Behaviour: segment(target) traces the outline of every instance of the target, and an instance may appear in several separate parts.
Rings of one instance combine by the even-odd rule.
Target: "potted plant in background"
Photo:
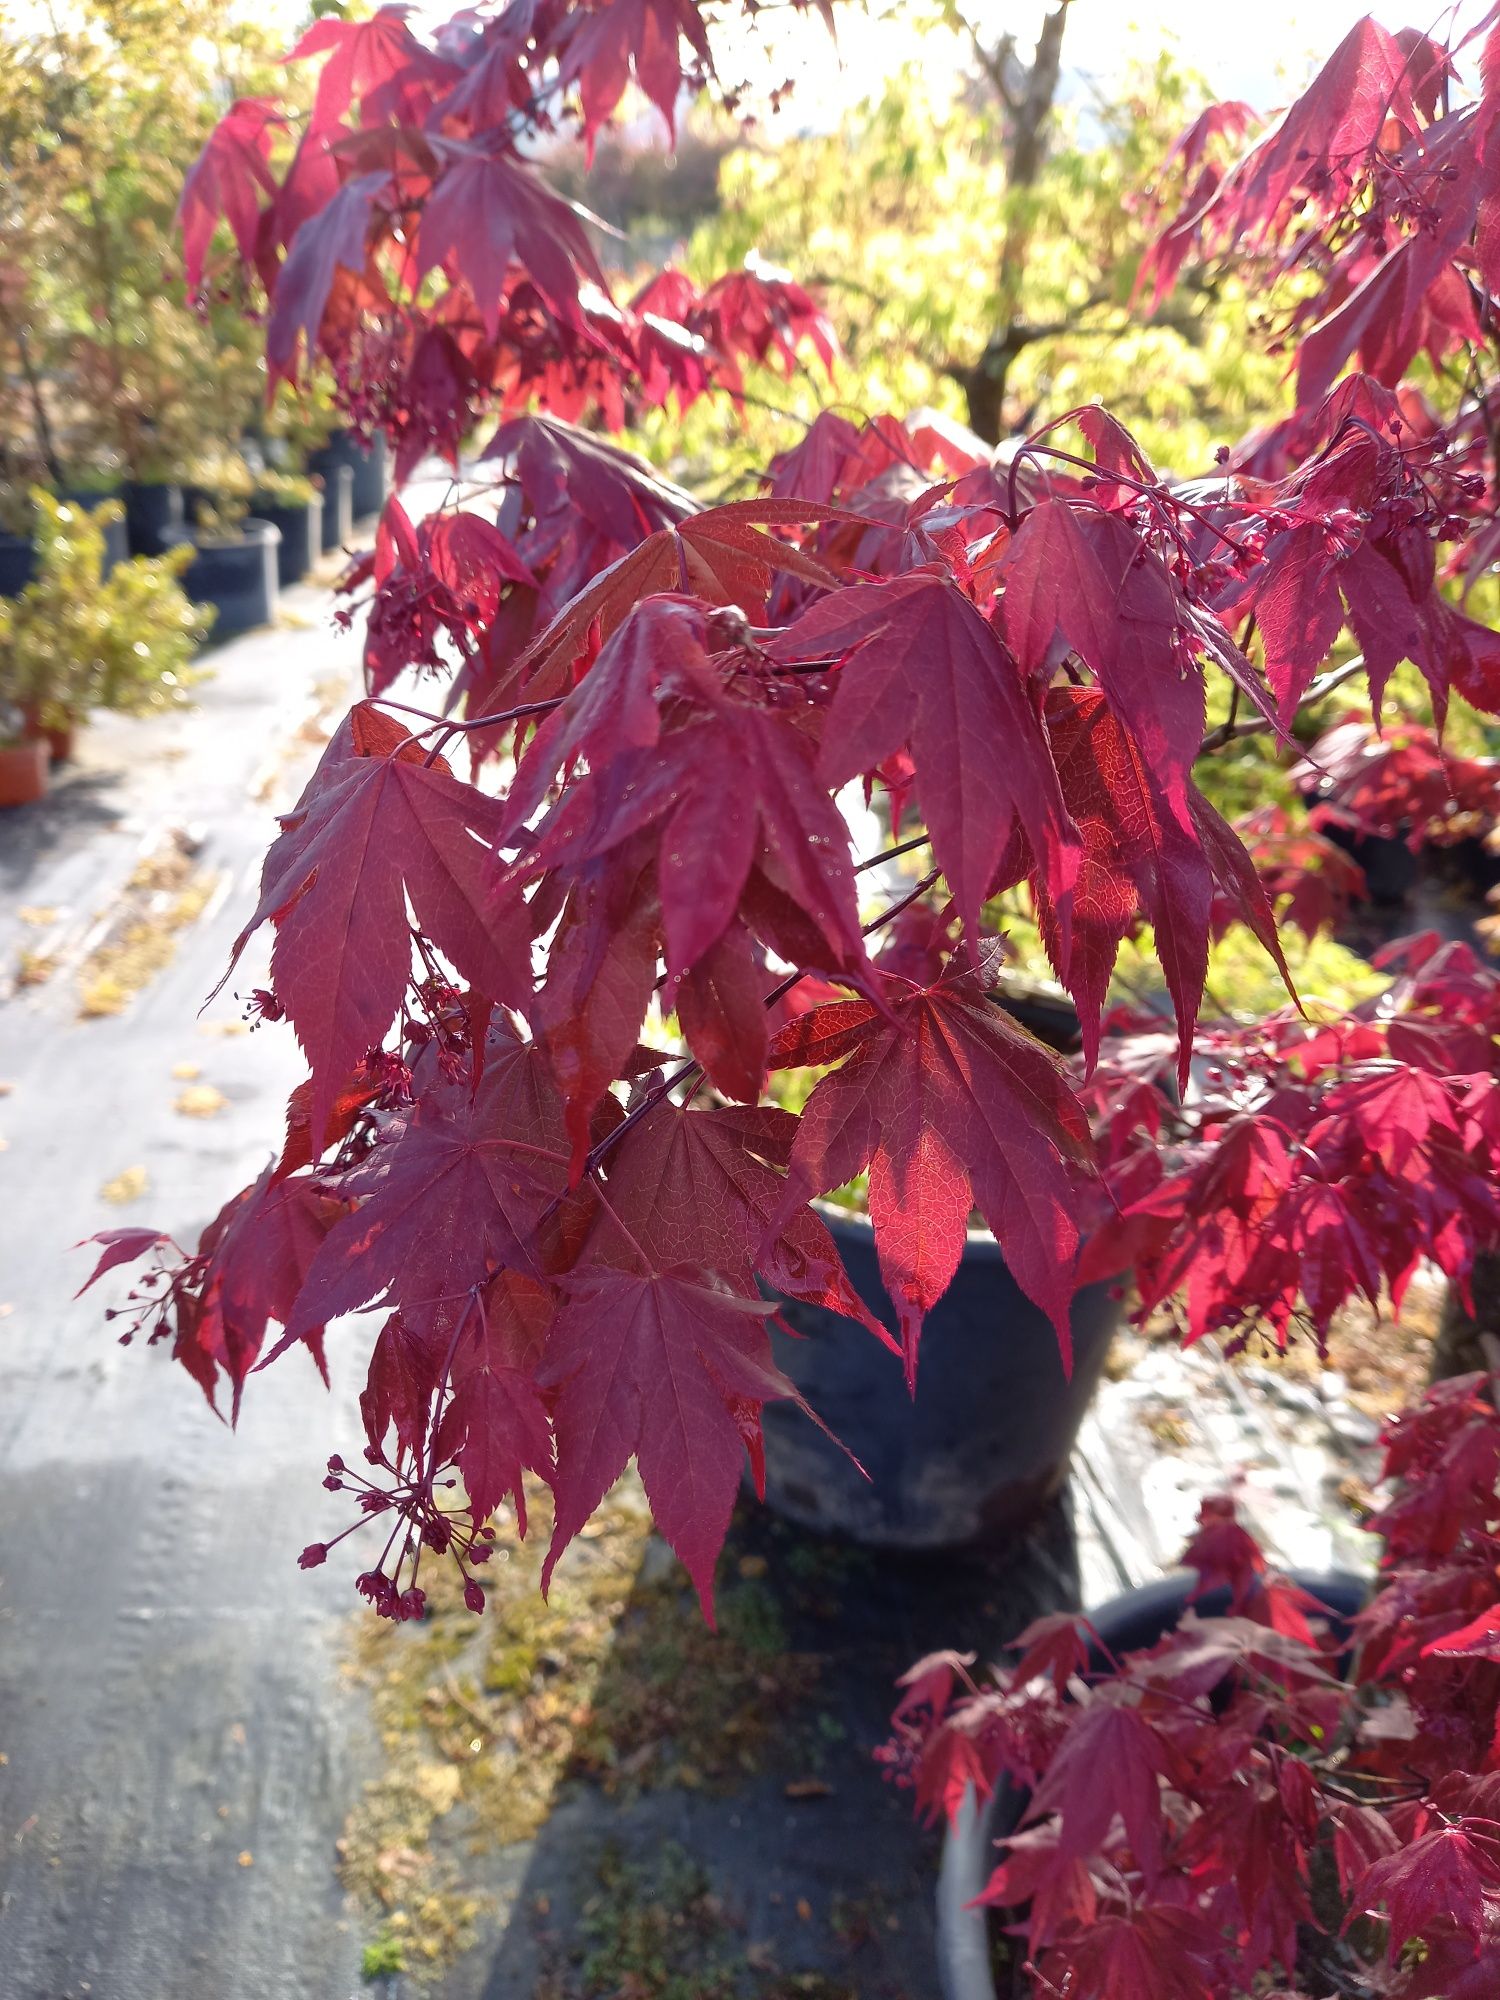
[[[308,470],[327,484],[341,485],[344,471],[349,473],[348,485],[352,520],[358,522],[370,520],[379,515],[388,491],[388,458],[385,437],[378,431],[366,441],[347,429],[336,429],[308,455]]]
[[[47,794],[50,758],[46,742],[28,733],[25,720],[19,709],[7,705],[0,708],[0,807],[12,807],[35,803]]]
[[[95,709],[143,715],[184,704],[196,673],[191,661],[207,630],[207,617],[189,602],[179,583],[191,552],[182,547],[160,558],[133,558],[107,570],[103,526],[97,515],[59,504],[40,489],[33,495],[39,531],[36,575],[13,603],[0,604],[0,698],[20,712],[26,732],[59,762],[71,756],[74,730]]]
[[[1354,1580],[1278,1577],[1226,1499],[1205,1501],[1185,1572],[1082,1617],[1062,1611],[1021,1634],[1014,1664],[976,1682],[971,1657],[937,1653],[911,1669],[885,1756],[892,1776],[914,1787],[920,1810],[950,1820],[938,1911],[944,2000],[1041,1993],[1071,2000],[1224,2000],[1268,1992],[1414,2000],[1488,2000],[1500,1960],[1500,1823],[1495,1731],[1500,1704],[1500,1592],[1493,1555],[1500,1522],[1500,1434],[1495,1377],[1471,1375],[1444,1384],[1387,1425],[1384,1474],[1401,1485],[1367,1524],[1383,1545],[1376,1591],[1367,1604]]]
[[[182,493],[191,523],[193,556],[184,573],[184,589],[195,602],[213,606],[216,636],[227,638],[275,621],[278,602],[280,532],[274,523],[250,515],[257,477],[241,451],[224,449],[200,453],[187,464]]]
[[[313,479],[304,474],[268,467],[257,473],[250,504],[253,516],[275,527],[281,539],[277,547],[279,584],[286,588],[298,582],[317,566],[323,550],[322,524],[323,504],[320,490]]]
[[[32,449],[27,478],[42,474],[62,497],[84,499],[96,470],[121,491],[131,552],[156,556],[181,536],[184,525],[180,483],[191,458],[213,444],[231,445],[263,396],[264,368],[254,336],[237,313],[210,302],[196,312],[183,299],[172,226],[185,170],[228,92],[247,89],[267,75],[265,38],[240,9],[218,3],[177,21],[157,12],[83,5],[62,21],[19,28],[7,40],[0,124],[7,166],[7,208],[1,228],[7,268],[25,275],[0,301],[0,336],[15,372]]]
[[[327,554],[347,548],[354,531],[354,471],[351,464],[337,460],[314,461],[338,424],[338,413],[326,371],[310,368],[294,390],[286,383],[279,384],[259,422],[257,437],[268,468],[294,477],[304,475],[312,481],[319,505],[317,552]]]

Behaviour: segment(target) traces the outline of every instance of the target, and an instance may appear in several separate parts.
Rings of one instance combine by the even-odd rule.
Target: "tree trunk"
[[[990,444],[998,443],[1004,431],[1003,407],[1009,370],[1032,336],[1022,320],[1022,297],[1030,237],[1029,227],[1012,219],[1003,236],[997,275],[998,324],[975,365],[952,369],[966,395],[970,427]],[[1033,186],[1045,161],[1048,130],[1060,76],[1062,45],[1070,0],[1059,0],[1043,21],[1030,64],[1017,90],[1006,87],[1003,73],[994,74],[1009,117],[1007,153],[1007,193]]]
[[[1467,1311],[1456,1288],[1450,1285],[1432,1358],[1431,1380],[1439,1381],[1474,1371],[1490,1371],[1494,1365],[1486,1351],[1486,1338],[1492,1342],[1500,1341],[1500,1252],[1488,1251],[1477,1254],[1470,1277],[1474,1311]]]

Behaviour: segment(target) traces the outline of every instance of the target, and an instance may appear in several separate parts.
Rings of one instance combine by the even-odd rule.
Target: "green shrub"
[[[104,576],[104,524],[120,512],[111,502],[94,512],[59,502],[40,488],[32,493],[38,554],[34,579],[14,602],[0,604],[0,701],[21,709],[41,727],[63,727],[96,708],[141,715],[185,704],[198,671],[191,663],[213,615],[190,603],[178,581],[194,552],[186,545],[159,558],[128,560]]]

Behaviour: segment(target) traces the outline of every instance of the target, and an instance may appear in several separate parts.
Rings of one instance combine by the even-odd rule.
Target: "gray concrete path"
[[[212,672],[192,712],[144,723],[106,717],[82,735],[78,759],[44,803],[0,818],[0,1346],[0,1996],[26,2000],[336,2000],[359,1989],[360,1930],[336,1887],[334,1840],[360,1780],[360,1704],[339,1689],[337,1623],[352,1607],[346,1565],[302,1576],[297,1551],[334,1525],[319,1479],[329,1450],[349,1446],[353,1370],[335,1350],[333,1399],[298,1354],[253,1383],[233,1436],[163,1353],[119,1349],[102,1317],[106,1288],[71,1300],[89,1266],[71,1244],[101,1228],[149,1221],[190,1242],[223,1200],[257,1172],[279,1135],[282,1100],[301,1069],[289,1034],[234,1032],[241,1009],[228,992],[197,1018],[250,904],[264,846],[353,685],[357,643],[329,628],[327,590],[288,592],[280,625],[205,655]],[[146,856],[177,851],[193,845],[189,890],[205,907],[178,935],[175,958],[116,1017],[79,1018],[80,974],[97,945],[118,939],[122,889]],[[23,952],[51,969],[39,984],[15,983]],[[128,898],[158,912],[182,889]],[[101,1191],[126,1192],[145,1175],[147,1191],[123,1205]]]

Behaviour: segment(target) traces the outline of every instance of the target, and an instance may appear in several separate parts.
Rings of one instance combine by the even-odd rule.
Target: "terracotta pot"
[[[71,718],[61,727],[48,727],[41,723],[35,710],[23,709],[25,735],[28,741],[42,742],[46,745],[53,763],[64,763],[70,761],[74,753],[77,721]]]
[[[9,747],[0,747],[0,807],[20,806],[40,800],[47,793],[49,761],[47,745],[40,740]]]

